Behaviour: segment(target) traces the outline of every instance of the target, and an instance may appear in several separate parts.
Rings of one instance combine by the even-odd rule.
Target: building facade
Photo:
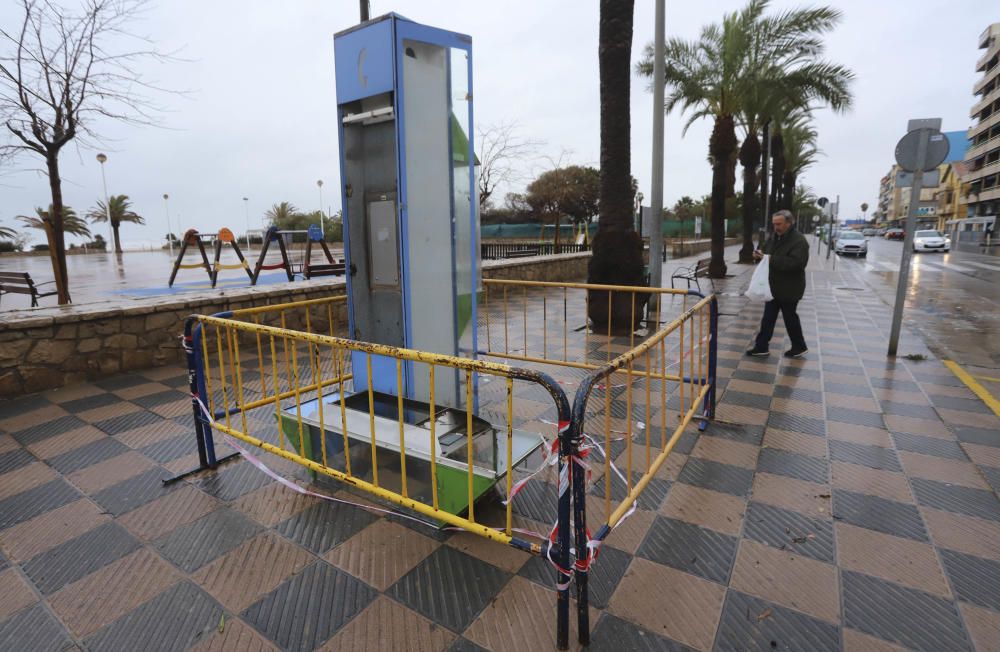
[[[969,217],[983,217],[994,216],[1000,213],[1000,23],[993,23],[980,36],[978,46],[983,52],[976,63],[976,71],[983,75],[975,84],[973,90],[975,101],[970,112],[974,124],[967,133],[971,143],[965,159],[968,170],[963,180],[968,186],[968,199]]]

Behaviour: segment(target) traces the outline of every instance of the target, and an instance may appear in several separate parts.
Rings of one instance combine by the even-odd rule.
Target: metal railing
[[[571,243],[561,244],[557,249],[554,243],[512,243],[484,242],[480,244],[481,260],[494,260],[547,255],[558,253],[579,253],[591,250],[588,245]]]

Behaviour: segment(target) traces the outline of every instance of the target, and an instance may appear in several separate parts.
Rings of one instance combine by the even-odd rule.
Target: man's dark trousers
[[[757,336],[754,348],[760,351],[767,351],[772,337],[779,312],[781,312],[785,326],[791,340],[792,349],[798,351],[807,349],[802,330],[801,323],[796,311],[798,301],[784,301],[773,300],[765,303],[760,330]]]

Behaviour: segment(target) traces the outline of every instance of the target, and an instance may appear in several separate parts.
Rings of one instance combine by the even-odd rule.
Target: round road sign
[[[938,129],[922,128],[907,133],[898,143],[895,149],[895,159],[902,169],[909,172],[914,172],[920,167],[921,171],[926,172],[934,170],[944,161],[948,154],[950,147],[947,139]],[[920,142],[923,137],[928,138],[924,159],[921,164],[917,159]]]
[[[812,220],[814,223],[819,222],[820,218],[818,215],[814,215],[816,216],[813,216]]]

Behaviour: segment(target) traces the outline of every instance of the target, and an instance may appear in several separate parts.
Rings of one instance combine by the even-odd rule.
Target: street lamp
[[[106,218],[108,222],[109,234],[109,247],[114,241],[114,236],[111,222],[107,188],[104,164],[108,157],[102,153],[98,153],[96,157],[97,161],[101,164],[102,180],[104,193]]]
[[[320,218],[321,233],[325,242],[325,223],[323,208],[323,203],[322,190],[323,182],[321,179],[316,182],[319,189],[320,209]]]
[[[166,192],[163,195],[168,232],[167,235],[169,251],[172,258],[173,256],[173,237],[170,219],[169,215],[168,200],[169,196]]]
[[[246,235],[247,253],[250,253],[250,235],[249,237],[250,224],[248,206],[248,197],[242,197],[245,206],[246,226]]]

